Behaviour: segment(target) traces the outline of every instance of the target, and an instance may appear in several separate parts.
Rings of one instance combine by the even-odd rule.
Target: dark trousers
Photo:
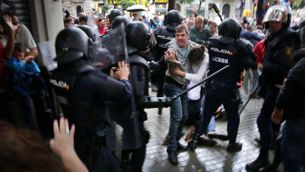
[[[107,147],[106,139],[101,143],[99,143],[99,148],[92,146],[96,143],[89,142],[90,138],[86,138],[79,139],[81,138],[79,138],[75,140],[75,149],[77,153],[77,154],[80,158],[86,165],[90,172],[110,171],[113,172],[120,172],[121,170],[119,166],[119,163],[115,157],[115,156],[111,151],[111,150],[108,145]]]
[[[279,92],[279,89],[275,87],[271,87],[271,86],[267,88],[266,96],[265,96],[261,111],[257,119],[257,123],[259,131],[261,142],[261,147],[260,152],[261,156],[269,157],[268,156],[268,152],[270,148],[273,141],[273,129],[272,124],[271,117],[275,104],[276,98]]]
[[[302,120],[286,120],[286,122],[284,125],[282,132],[282,153],[284,169],[285,172],[300,172],[303,165],[304,165],[305,151],[305,119],[300,119]]]
[[[195,132],[198,131],[203,130],[200,127],[204,126],[202,125],[203,117],[204,103],[205,97],[204,95],[205,89],[203,88],[202,87],[200,95],[201,93],[200,99],[196,100],[188,100],[188,107],[187,105],[188,111],[188,116],[187,123],[189,123],[196,126]]]
[[[123,171],[138,172],[142,172],[142,167],[144,163],[146,152],[146,145],[143,145],[143,147],[138,149],[128,150],[122,150],[122,161],[124,161],[128,162],[129,167],[127,169],[123,169]]]
[[[98,155],[90,167],[88,167],[90,172],[99,172],[103,171],[120,172],[121,170],[118,162],[116,159],[113,154],[108,147],[102,147],[98,153]]]
[[[234,85],[227,83],[215,81],[214,81],[210,83],[209,83],[206,88],[206,100],[204,115],[203,126],[201,131],[199,131],[200,135],[203,134],[207,134],[208,130],[208,126],[210,122],[211,118],[215,113],[215,112],[220,105],[223,104],[228,116],[228,120],[227,129],[229,140],[230,143],[235,143],[236,141],[240,119],[238,112],[238,109],[241,99],[239,95],[239,90]]]

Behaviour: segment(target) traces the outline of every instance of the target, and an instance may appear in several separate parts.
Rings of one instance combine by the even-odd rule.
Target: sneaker
[[[238,152],[242,150],[242,144],[240,143],[234,142],[236,143],[229,143],[229,144],[226,149],[228,152]]]

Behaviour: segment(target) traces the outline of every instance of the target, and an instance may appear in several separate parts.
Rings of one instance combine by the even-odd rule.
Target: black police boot
[[[170,164],[174,165],[178,165],[178,162],[177,151],[167,149],[168,157],[168,161],[169,159]]]
[[[200,135],[195,133],[193,136],[192,140],[188,143],[188,147],[191,151],[195,151],[195,150],[197,147],[199,136]]]
[[[268,155],[264,155],[260,154],[257,158],[257,159],[250,163],[246,164],[246,170],[249,171],[259,171],[260,169],[268,167],[269,164],[268,159]]]
[[[229,144],[226,149],[228,152],[238,152],[242,150],[242,144],[240,143],[235,142],[233,143],[229,143]]]

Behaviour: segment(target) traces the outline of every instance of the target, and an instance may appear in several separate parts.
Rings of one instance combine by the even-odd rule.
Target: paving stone
[[[151,138],[147,146],[147,150],[146,159],[143,166],[143,171],[146,172],[209,172],[234,172],[245,171],[245,165],[255,159],[258,154],[258,149],[257,144],[254,140],[254,138],[259,136],[256,123],[256,119],[260,111],[263,100],[261,99],[251,99],[251,100],[241,115],[240,125],[237,140],[244,144],[242,151],[235,153],[229,153],[226,151],[227,141],[223,141],[217,140],[217,145],[213,147],[208,147],[200,146],[193,152],[189,151],[178,153],[178,159],[179,163],[178,166],[173,166],[169,164],[167,157],[166,149],[167,147],[162,145],[163,141],[167,134],[169,125],[169,108],[163,108],[163,115],[158,115],[157,109],[152,109],[146,110],[148,114],[148,119],[145,123],[145,125],[150,132]],[[216,129],[217,133],[226,134],[226,129],[227,125],[226,121],[218,120]],[[243,102],[246,102],[247,97],[242,91]],[[184,141],[183,144],[187,144]]]

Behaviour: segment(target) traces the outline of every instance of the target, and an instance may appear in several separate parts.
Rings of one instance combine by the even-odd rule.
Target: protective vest
[[[157,42],[156,46],[155,46],[153,51],[155,60],[159,60],[163,55],[165,51],[166,51],[168,47],[165,45],[172,39],[175,37],[175,31],[171,31],[165,28],[162,28],[155,31],[154,34],[156,38]]]
[[[263,78],[265,83],[272,85],[277,84],[281,84],[283,83],[283,79],[287,76],[288,72],[291,67],[293,63],[293,61],[292,56],[295,50],[298,49],[299,45],[299,39],[297,33],[293,31],[287,29],[282,31],[273,37],[268,37],[265,42],[266,47],[263,61],[265,70],[263,70]],[[267,64],[272,64],[275,66],[265,65]],[[290,44],[292,45],[287,45]]]
[[[56,69],[50,79],[50,83],[56,94],[58,102],[60,104],[64,114],[71,122],[75,123],[75,120],[72,113],[74,108],[74,104],[73,102],[72,95],[74,88],[75,85],[80,77],[95,71],[95,69],[90,65],[85,65],[81,64],[73,67],[73,69],[68,71],[59,69]]]
[[[136,54],[133,54],[129,56],[131,72],[131,76],[130,80],[133,87],[134,95],[135,95],[135,99],[138,109],[139,107],[143,108],[143,103],[144,97],[149,95],[149,80],[150,76],[149,73],[150,73],[148,64],[146,60],[142,57]]]
[[[240,81],[240,74],[243,69],[243,67],[241,63],[241,54],[239,54],[238,50],[235,44],[236,42],[234,41],[227,43],[220,42],[218,39],[210,39],[210,45],[208,48],[209,52],[210,64],[209,63],[210,69],[208,75],[209,75],[217,71],[227,65],[231,65],[230,66],[226,72],[223,72],[219,74],[214,78],[216,80],[236,85],[235,84],[235,83]]]

